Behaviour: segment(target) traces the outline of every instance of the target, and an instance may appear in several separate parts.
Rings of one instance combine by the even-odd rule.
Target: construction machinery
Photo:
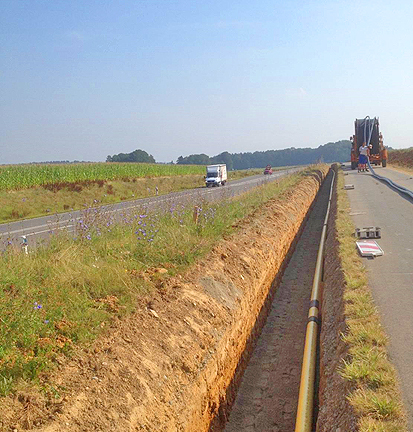
[[[380,165],[386,168],[387,162],[387,150],[384,146],[383,141],[383,137],[379,129],[379,119],[375,117],[372,119],[368,116],[363,119],[355,119],[355,134],[349,139],[352,141],[351,154],[351,169],[356,169],[358,165],[359,149],[365,142],[369,149],[369,159],[371,165]]]

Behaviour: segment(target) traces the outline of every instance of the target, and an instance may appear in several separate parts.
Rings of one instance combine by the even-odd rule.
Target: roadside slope
[[[70,363],[61,365],[59,370],[48,379],[64,397],[46,401],[35,395],[19,393],[4,410],[3,425],[12,425],[29,429],[35,426],[44,431],[135,430],[202,432],[208,430],[211,420],[224,421],[227,391],[249,339],[250,334],[275,278],[281,274],[285,259],[327,171],[326,166],[317,174],[309,175],[293,190],[259,210],[239,224],[236,234],[223,240],[213,251],[204,262],[200,262],[182,277],[178,276],[161,285],[156,293],[142,300],[136,313],[131,317],[116,323],[86,352],[80,352]]]

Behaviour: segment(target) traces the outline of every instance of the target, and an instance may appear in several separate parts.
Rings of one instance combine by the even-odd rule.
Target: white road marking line
[[[26,234],[25,234],[27,238],[27,236],[31,236],[47,232],[52,232],[55,230],[59,230],[68,229],[76,226],[74,225],[68,225],[66,226],[56,227],[47,229],[45,230],[33,232]]]

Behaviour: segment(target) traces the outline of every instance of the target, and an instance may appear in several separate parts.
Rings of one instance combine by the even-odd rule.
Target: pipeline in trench
[[[226,398],[231,407],[225,407],[225,415],[221,415],[221,419],[212,423],[210,431],[241,432],[278,432],[294,430],[298,398],[301,368],[308,311],[308,307],[320,238],[327,206],[332,173],[322,185],[293,251],[280,282],[274,281],[268,300],[264,306],[251,337],[251,342],[240,363],[229,392],[233,394]],[[227,421],[224,428],[223,416]]]

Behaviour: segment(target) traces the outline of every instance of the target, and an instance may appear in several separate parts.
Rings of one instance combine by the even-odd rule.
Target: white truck
[[[227,173],[226,164],[218,164],[216,165],[210,165],[206,167],[206,177],[205,179],[206,183],[206,187],[218,186],[222,185],[224,186],[227,180]]]

